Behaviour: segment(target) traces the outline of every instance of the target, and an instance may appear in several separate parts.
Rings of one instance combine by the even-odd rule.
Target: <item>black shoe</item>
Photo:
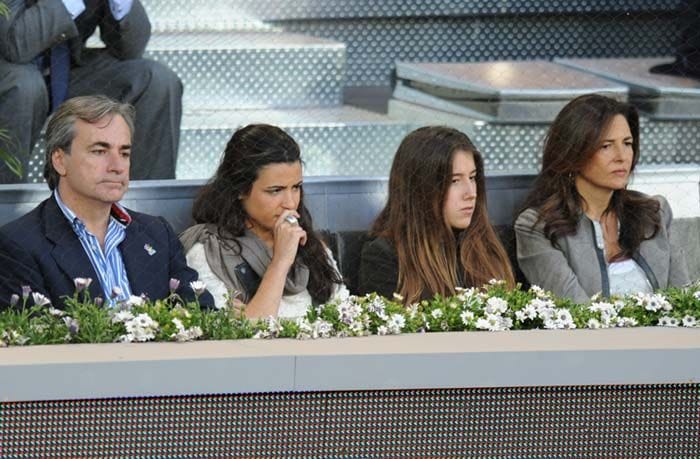
[[[700,80],[700,72],[691,70],[680,64],[676,61],[673,62],[661,64],[654,66],[649,69],[649,72],[653,74],[663,74],[683,77],[686,78],[691,78]]]

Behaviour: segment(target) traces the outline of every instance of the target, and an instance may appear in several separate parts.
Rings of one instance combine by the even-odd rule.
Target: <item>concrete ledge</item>
[[[674,219],[679,219],[700,217],[700,164],[676,164],[670,165],[638,166],[630,182],[629,188],[651,195],[662,195],[667,199],[672,208]]]
[[[272,340],[209,341],[179,344],[169,343],[31,346],[0,349],[0,374],[5,375],[0,386],[0,402],[20,401],[288,391],[317,391],[538,386],[695,383],[700,382],[700,330],[660,328],[559,331],[539,330],[492,333],[483,332],[416,334],[396,336],[318,340],[314,341]]]

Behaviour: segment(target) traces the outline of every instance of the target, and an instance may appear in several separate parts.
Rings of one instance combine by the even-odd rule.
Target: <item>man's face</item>
[[[131,147],[131,134],[128,126],[120,115],[109,115],[91,124],[81,120],[75,122],[75,134],[69,155],[60,148],[51,155],[54,167],[61,177],[58,187],[62,200],[72,208],[105,204],[110,206],[121,199],[128,188]]]

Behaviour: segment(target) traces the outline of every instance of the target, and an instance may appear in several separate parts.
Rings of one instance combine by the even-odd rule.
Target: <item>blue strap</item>
[[[51,48],[50,59],[50,77],[51,99],[51,111],[53,111],[67,98],[70,74],[70,50],[67,42],[63,42]]]

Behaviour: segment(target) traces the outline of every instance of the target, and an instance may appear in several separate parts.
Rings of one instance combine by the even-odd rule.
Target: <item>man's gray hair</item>
[[[75,97],[68,100],[61,104],[48,120],[46,131],[46,152],[44,172],[44,177],[50,189],[54,190],[58,185],[60,176],[54,168],[52,162],[52,155],[57,149],[62,149],[66,154],[70,154],[70,149],[75,136],[75,122],[79,119],[88,123],[95,123],[105,117],[120,115],[126,123],[130,131],[131,136],[133,140],[135,111],[132,105],[113,100],[103,95],[92,95]]]

